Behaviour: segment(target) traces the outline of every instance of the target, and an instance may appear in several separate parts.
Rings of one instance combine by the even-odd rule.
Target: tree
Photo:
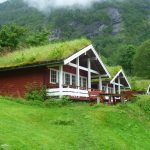
[[[128,74],[132,74],[133,72],[133,60],[135,53],[135,47],[132,45],[126,45],[122,50],[119,57],[118,61],[119,65],[120,65],[125,69]]]
[[[41,30],[31,33],[30,32],[28,36],[27,37],[25,42],[27,42],[25,43],[31,46],[34,46],[43,45],[48,43],[48,36],[49,34],[47,30],[46,29],[42,29]]]
[[[0,47],[3,48],[10,48],[12,50],[16,49],[25,33],[25,28],[18,26],[15,24],[10,24],[6,25],[3,25],[0,29]]]
[[[135,55],[133,62],[134,66],[134,68],[136,75],[143,77],[150,78],[150,40],[148,40],[144,42],[138,47],[137,52]]]

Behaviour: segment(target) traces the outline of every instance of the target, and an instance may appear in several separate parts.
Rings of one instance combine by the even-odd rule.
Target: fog
[[[88,7],[94,2],[98,2],[107,1],[105,0],[25,0],[23,1],[29,5],[29,6],[34,7],[42,11],[45,11],[51,8],[55,8],[66,7],[74,7],[75,5],[81,7]]]
[[[8,0],[0,0],[0,3],[6,2]]]

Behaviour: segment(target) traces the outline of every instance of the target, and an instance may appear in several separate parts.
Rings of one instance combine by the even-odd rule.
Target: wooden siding
[[[37,86],[40,87],[44,84],[48,82],[46,78],[47,78],[46,75],[47,75],[46,72],[47,72],[46,68],[29,68],[27,69],[15,70],[3,72],[0,72],[0,93],[1,95],[14,96],[20,97],[24,96],[24,95],[26,91],[26,86],[33,83],[36,83]]]
[[[26,86],[33,83],[36,83],[37,86],[40,87],[43,85],[46,85],[47,88],[57,88],[60,86],[57,84],[51,84],[50,81],[50,69],[49,69],[46,67],[38,67],[36,68],[30,68],[14,70],[8,71],[0,72],[0,95],[11,96],[18,97],[22,97],[25,95],[26,91]],[[63,71],[74,74],[76,74],[76,69],[72,67],[66,65],[65,67],[64,65]],[[80,73],[81,76],[83,76],[87,77],[87,72],[81,70]],[[55,69],[58,69],[58,67],[55,67]]]

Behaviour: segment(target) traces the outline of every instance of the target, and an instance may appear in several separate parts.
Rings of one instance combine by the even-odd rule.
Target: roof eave
[[[58,60],[60,61],[48,61],[44,62],[40,63],[42,62],[33,64],[19,66],[11,67],[1,68],[0,71],[1,72],[15,70],[23,69],[32,68],[40,67],[45,66],[52,65],[56,65],[63,64],[63,60]]]

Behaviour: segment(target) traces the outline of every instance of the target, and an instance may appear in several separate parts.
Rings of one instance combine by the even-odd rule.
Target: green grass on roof
[[[110,66],[106,66],[109,73],[110,73],[111,77],[111,79],[109,78],[104,78],[103,81],[109,81],[114,78],[114,76],[123,68],[120,66],[112,66],[114,67]],[[98,79],[94,79],[94,80],[91,81],[93,82],[99,82],[99,80]]]
[[[81,39],[80,39],[69,41],[56,43],[50,44],[44,46],[36,47],[32,47],[28,49],[20,50],[8,54],[4,56],[0,57],[0,69],[5,68],[22,66],[31,64],[38,63],[46,61],[55,61],[62,60],[68,57],[77,52],[83,48],[91,44],[92,43],[88,40],[83,38]]]
[[[111,76],[112,79],[122,68],[121,66],[112,66],[114,67],[110,66],[112,67],[108,66],[107,67],[107,68]]]
[[[141,79],[134,77],[130,77],[129,80],[131,84],[133,90],[138,91],[147,91],[148,87],[150,83],[150,79]]]

